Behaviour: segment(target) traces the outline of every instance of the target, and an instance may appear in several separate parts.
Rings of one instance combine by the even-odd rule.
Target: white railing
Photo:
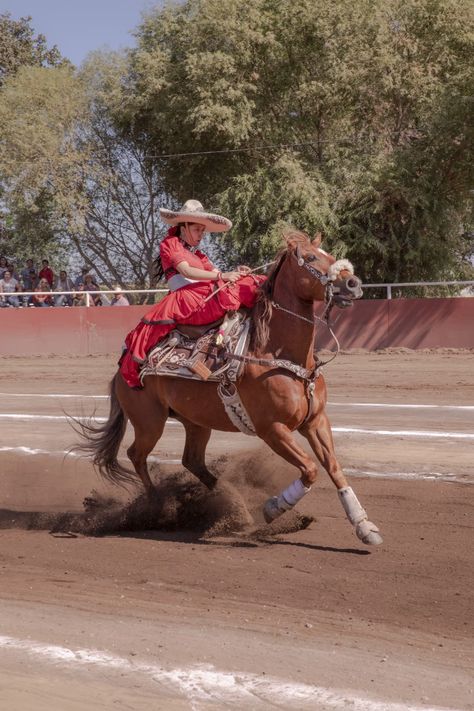
[[[10,295],[21,300],[25,297],[36,296],[50,296],[54,302],[56,297],[67,296],[84,299],[86,308],[93,305],[93,296],[112,296],[118,293],[116,290],[80,291],[49,291],[41,292],[37,291],[31,292],[8,292],[0,293],[0,298],[7,299]],[[368,284],[362,284],[362,289],[381,288],[386,289],[387,299],[392,299],[392,289],[399,288],[421,286],[457,286],[461,287],[474,286],[474,280],[466,281],[422,282],[390,283]],[[147,294],[168,293],[168,288],[161,288],[159,289],[120,289],[120,293],[125,294]]]
[[[25,297],[38,296],[49,296],[53,301],[58,297],[65,296],[69,296],[73,299],[84,299],[86,308],[93,305],[93,295],[102,296],[112,296],[117,294],[117,290],[81,291],[76,290],[74,291],[38,291],[0,292],[0,298],[6,299],[9,297],[15,297],[21,300]],[[165,288],[159,289],[121,289],[120,294],[145,294],[168,293],[169,289]]]
[[[474,286],[474,279],[469,281],[454,281],[432,282],[417,282],[395,283],[364,284],[363,283],[362,289],[375,288],[386,288],[387,299],[392,299],[392,289],[397,288],[421,286],[458,286],[463,287],[470,286]]]

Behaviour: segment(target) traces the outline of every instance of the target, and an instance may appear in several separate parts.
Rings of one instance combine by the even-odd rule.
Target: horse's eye
[[[312,262],[318,259],[317,258],[315,255],[309,255],[306,259],[307,262]]]

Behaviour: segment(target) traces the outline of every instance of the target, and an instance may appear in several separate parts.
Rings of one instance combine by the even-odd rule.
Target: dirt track
[[[98,483],[88,463],[61,457],[74,438],[62,419],[21,420],[10,416],[29,413],[60,418],[63,409],[77,413],[91,410],[94,402],[79,395],[104,393],[114,367],[112,358],[11,359],[0,367],[0,382],[2,423],[1,539],[0,683],[6,711],[104,709],[345,709],[405,711],[414,707],[474,709],[472,623],[472,440],[456,436],[472,433],[473,410],[388,408],[391,404],[472,406],[474,399],[473,353],[400,353],[343,355],[326,370],[338,453],[364,506],[385,535],[382,547],[367,550],[355,537],[324,474],[298,510],[317,519],[305,530],[253,539],[228,536],[209,537],[198,534],[199,521],[173,531],[133,529],[98,538],[36,529],[51,512],[80,512],[83,498],[96,486],[104,494],[115,494]],[[233,506],[240,492],[255,517],[266,495],[277,493],[295,473],[252,439],[215,435],[208,452],[227,484],[223,500]],[[156,456],[171,461],[162,467],[164,477],[179,470],[180,427],[169,425]],[[179,475],[170,480],[170,499],[182,506],[190,480]],[[356,429],[447,433],[448,437],[360,434]],[[191,488],[204,516],[216,510],[212,500]],[[105,414],[106,400],[97,400],[97,415]],[[378,408],[356,406],[356,402],[385,404]],[[33,397],[56,392],[57,398]],[[60,393],[78,395],[65,400]]]

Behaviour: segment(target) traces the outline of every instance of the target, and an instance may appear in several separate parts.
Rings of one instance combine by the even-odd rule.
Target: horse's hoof
[[[364,543],[368,545],[379,545],[384,541],[380,534],[379,530],[376,525],[366,519],[359,523],[356,527],[356,534],[359,539]]]
[[[275,496],[268,499],[265,503],[263,509],[263,513],[265,521],[268,524],[283,514],[286,510],[281,509],[278,504],[278,497]]]

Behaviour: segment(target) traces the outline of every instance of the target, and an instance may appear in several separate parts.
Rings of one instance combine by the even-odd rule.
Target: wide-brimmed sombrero
[[[231,221],[224,217],[213,213],[209,213],[205,211],[202,204],[196,200],[190,199],[177,211],[170,210],[165,208],[160,208],[160,215],[162,220],[166,223],[174,226],[180,223],[190,222],[204,225],[207,232],[225,232],[231,229],[232,225]]]

